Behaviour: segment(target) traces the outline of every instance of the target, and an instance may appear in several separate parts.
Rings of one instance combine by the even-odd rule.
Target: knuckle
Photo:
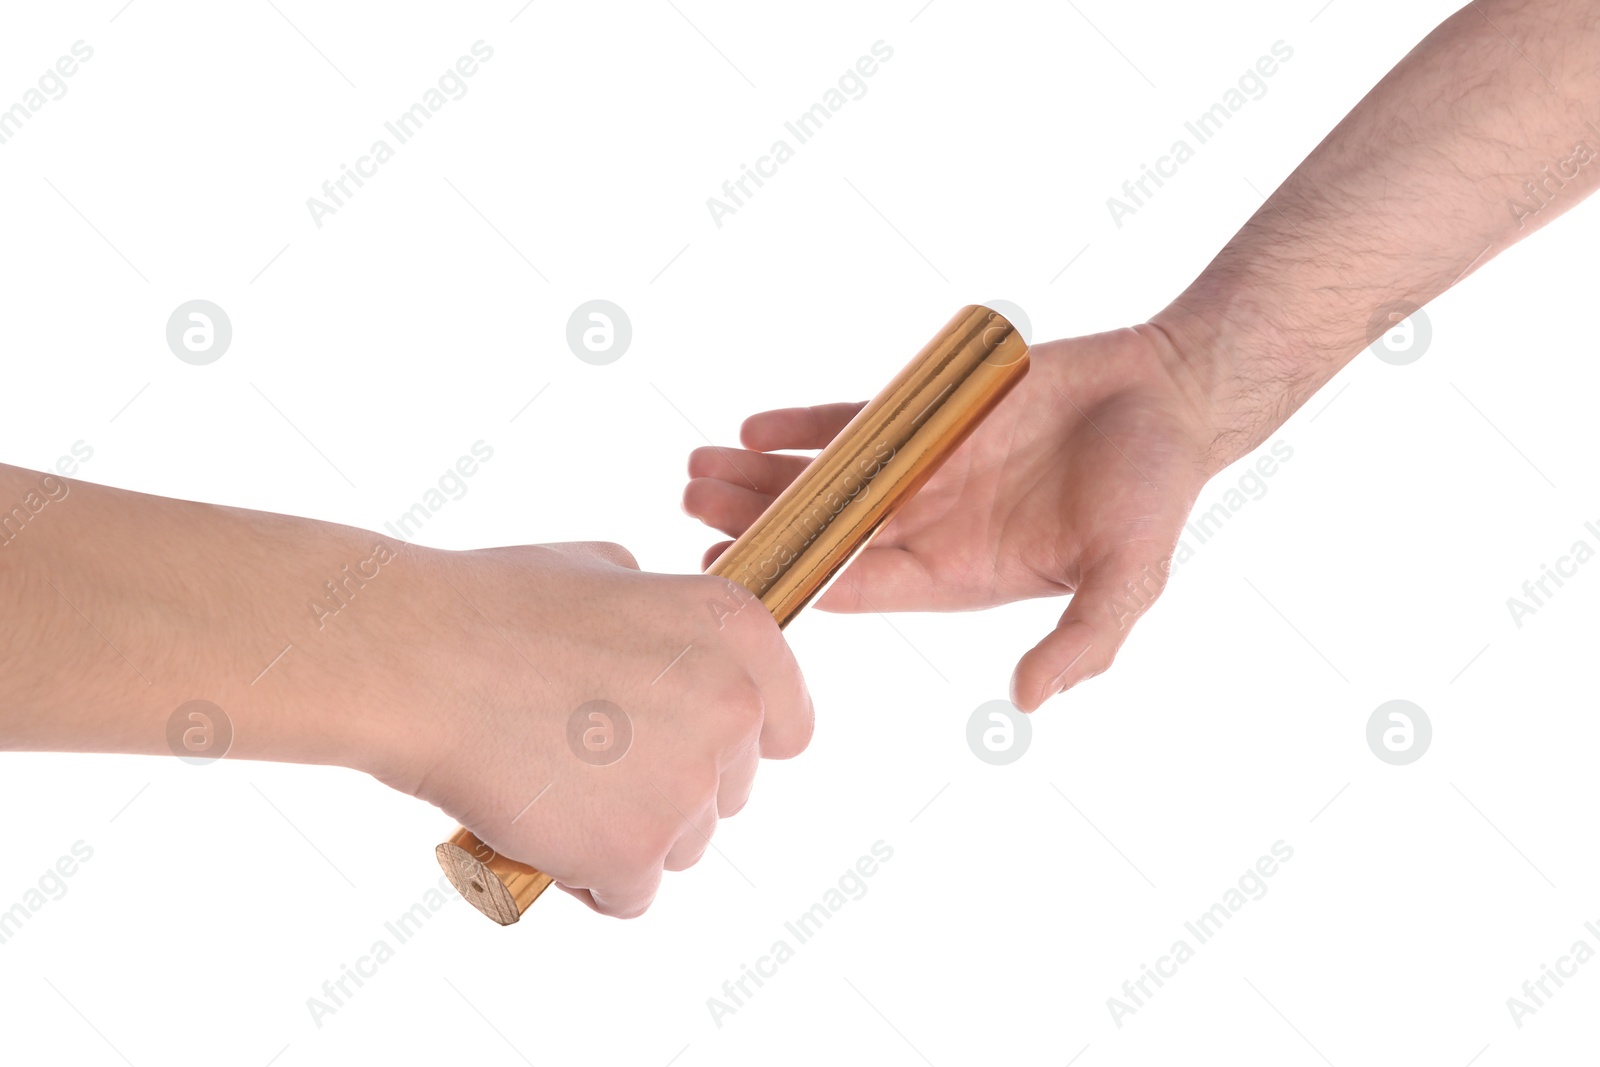
[[[696,620],[699,631],[706,639],[726,644],[742,642],[749,629],[752,617],[758,621],[767,614],[757,598],[738,582],[715,575],[703,574],[684,577],[681,589],[684,599],[683,607],[687,616]],[[690,489],[686,489],[686,502],[693,511],[693,503],[688,495],[696,483],[691,483]]]
[[[721,773],[717,761],[709,761],[694,778],[692,795],[694,810],[714,824],[716,799],[721,785]]]
[[[723,788],[716,799],[715,812],[719,821],[736,815],[746,807],[754,790],[754,778],[749,778],[733,788]]]
[[[728,677],[716,684],[713,698],[709,703],[714,722],[714,729],[720,741],[734,745],[747,744],[759,735],[763,723],[765,707],[761,691],[758,685],[746,675],[739,674]]]
[[[765,759],[784,760],[791,759],[803,753],[810,741],[810,730],[808,726],[803,737],[787,733],[779,733],[763,739],[761,755]]]
[[[616,863],[633,879],[641,878],[661,869],[662,862],[671,845],[671,840],[660,821],[654,821],[649,825],[640,827],[619,843],[616,856]]]
[[[788,759],[799,755],[808,748],[814,734],[815,720],[808,701],[805,713],[783,734],[779,752],[775,754],[774,758]]]
[[[665,869],[673,871],[682,871],[691,868],[702,860],[709,848],[709,841],[714,824],[703,833],[688,833],[668,857],[665,864]]]
[[[621,566],[634,570],[638,570],[638,563],[631,551],[619,544],[611,542],[600,542],[597,546],[601,554],[608,560]]]
[[[782,709],[780,714],[766,717],[762,735],[762,757],[778,759],[789,759],[802,753],[809,745],[814,735],[815,723],[814,706],[808,691],[796,670],[793,681],[794,689],[792,697],[788,696],[774,705]]]
[[[721,777],[717,760],[708,754],[686,762],[677,769],[661,793],[665,803],[660,805],[664,813],[665,822],[662,831],[669,841],[684,828],[683,821],[705,813],[713,804],[719,788]]]
[[[557,543],[543,547],[559,552],[574,562],[585,563],[604,563],[638,570],[637,562],[631,552],[625,547],[617,543],[604,541],[575,541]]]
[[[589,893],[597,910],[609,916],[619,918],[635,918],[644,913],[650,906],[658,892],[662,868],[658,862],[644,870],[614,872],[610,877],[600,880]]]

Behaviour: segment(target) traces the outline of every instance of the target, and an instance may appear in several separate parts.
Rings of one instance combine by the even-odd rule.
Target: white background
[[[1600,919],[1592,650],[1600,564],[1584,570],[1518,629],[1504,602],[1600,518],[1593,482],[1593,250],[1600,218],[1592,204],[1494,261],[1430,307],[1432,348],[1407,367],[1362,355],[1277,434],[1294,456],[1179,573],[1111,671],[1043,709],[1021,762],[991,768],[966,749],[965,723],[1063,607],[1039,601],[975,616],[803,617],[789,632],[816,699],[819,727],[804,758],[764,768],[751,804],[640,921],[612,922],[555,893],[506,930],[455,900],[319,1028],[305,1004],[436,882],[432,850],[450,820],[352,771],[263,764],[15,754],[0,758],[0,910],[81,839],[94,856],[0,953],[5,1061],[89,1064],[574,1063],[1142,1063],[1566,1063],[1591,1050],[1600,963],[1587,965],[1519,1030],[1505,1004]],[[82,5],[8,5],[0,35],[0,105],[9,105],[80,38],[95,55],[0,153],[5,375],[0,458],[42,470],[81,439],[95,450],[83,479],[378,528],[404,511],[477,439],[496,455],[421,536],[439,547],[596,538],[624,542],[648,569],[691,571],[712,536],[678,510],[686,453],[766,406],[870,397],[961,304],[1002,296],[1025,307],[1040,339],[1140,322],[1172,297],[1351,105],[1453,5],[1352,0],[1208,4],[816,3],[783,8],[683,0],[615,4],[341,5],[102,0]],[[1116,228],[1104,203],[1281,39],[1294,58],[1147,206]],[[895,51],[856,99],[719,230],[704,204],[881,39]],[[720,1029],[705,1005],[879,839],[895,851],[855,900]],[[320,230],[304,205],[481,38],[495,57]],[[1120,1029],[1106,1005],[1279,839],[1295,850],[1267,887]],[[571,309],[599,296],[628,310],[635,340],[612,366],[580,363],[563,339]],[[165,347],[167,315],[194,297],[226,308],[235,340],[218,363],[190,367]],[[1367,716],[1394,697],[1426,708],[1435,740],[1420,762],[1393,768],[1367,750]],[[1207,487],[1207,508],[1244,468]]]

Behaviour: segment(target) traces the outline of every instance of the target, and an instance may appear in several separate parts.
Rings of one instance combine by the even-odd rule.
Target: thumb
[[[1109,668],[1134,624],[1161,594],[1171,570],[1170,553],[1150,552],[1147,545],[1123,550],[1093,566],[1079,584],[1055,629],[1021,658],[1011,680],[1011,701],[1021,710],[1031,712],[1053,696]]]

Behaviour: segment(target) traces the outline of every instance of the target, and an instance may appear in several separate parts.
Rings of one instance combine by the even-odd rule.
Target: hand
[[[599,912],[632,917],[650,905],[663,869],[683,869],[699,859],[718,820],[745,805],[759,758],[795,756],[812,736],[812,709],[800,673],[772,617],[748,591],[720,577],[641,574],[625,549],[606,544],[569,544],[452,552],[392,542],[377,533],[306,519],[149,496],[0,465],[0,499],[48,499],[48,535],[14,536],[0,555],[0,599],[23,624],[0,631],[0,750],[176,753],[172,716],[191,698],[211,701],[229,725],[227,757],[349,766],[445,809],[494,850],[537,867]]]
[[[404,756],[377,775],[387,783],[439,805],[495,850],[545,871],[564,889],[604,914],[631,918],[644,912],[656,894],[662,871],[688,868],[702,856],[718,818],[738,813],[749,796],[759,757],[788,758],[802,752],[812,734],[812,707],[797,666],[772,617],[748,591],[720,577],[642,574],[624,548],[604,544],[566,544],[425,555],[420,564],[427,593],[427,631],[395,635],[395,647],[407,650],[410,707],[399,712],[411,728]],[[594,699],[611,702],[589,708],[569,733],[574,711]]]
[[[1214,434],[1207,408],[1166,334],[1151,325],[1033,346],[1029,374],[817,602],[820,609],[839,612],[978,609],[1019,599],[1074,594],[1056,629],[1022,657],[1011,680],[1011,700],[1022,710],[1033,711],[1046,699],[1108,668],[1134,622],[1162,591],[1181,528],[1205,480]],[[860,403],[765,411],[746,420],[740,436],[747,451],[708,447],[692,452],[683,504],[687,513],[732,536],[744,531],[809,462],[774,450],[821,449],[862,408]],[[708,563],[727,545],[708,550]]]

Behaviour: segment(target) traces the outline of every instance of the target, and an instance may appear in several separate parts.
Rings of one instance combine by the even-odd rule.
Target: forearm
[[[1178,371],[1216,416],[1216,436],[1208,462],[1214,471],[1253,448],[1372,340],[1387,318],[1430,300],[1502,250],[1581,201],[1600,181],[1600,7],[1589,0],[1478,0],[1448,19],[1401,61],[1335,128],[1251,218],[1193,284],[1151,321],[1171,340]]]
[[[402,639],[423,626],[408,598],[427,577],[429,551],[348,527],[279,515],[158,498],[0,465],[0,602],[6,605],[0,637],[0,749],[167,753],[167,719],[186,701],[203,698],[224,709],[235,734],[230,757],[348,765],[376,771],[373,738],[383,735],[382,712],[401,680],[413,685],[428,642]]]

